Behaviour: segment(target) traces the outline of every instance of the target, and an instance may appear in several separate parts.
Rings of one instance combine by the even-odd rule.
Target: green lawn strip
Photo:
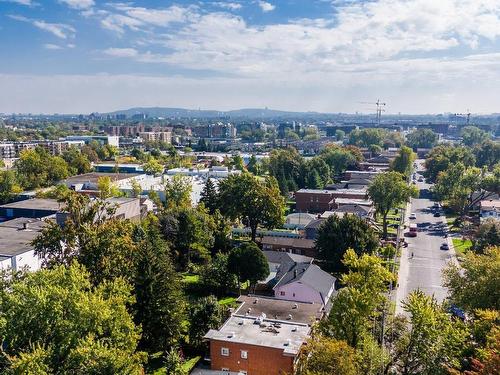
[[[228,296],[226,297],[224,297],[218,300],[218,304],[221,306],[228,306],[228,307],[234,304],[236,304],[237,298],[238,297]]]
[[[186,274],[182,274],[182,282],[186,284],[193,284],[198,283],[199,279],[199,275],[195,274],[191,274],[185,273]]]
[[[459,258],[464,257],[466,253],[472,246],[472,241],[469,239],[464,240],[460,238],[453,238],[452,240],[454,248],[456,253]]]

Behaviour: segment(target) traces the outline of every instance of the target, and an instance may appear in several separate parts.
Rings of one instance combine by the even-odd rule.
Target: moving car
[[[409,219],[416,219],[416,213],[411,213],[409,217]]]
[[[408,232],[405,234],[409,237],[415,237],[417,236],[418,228],[416,224],[410,224],[409,228],[409,232]]]
[[[442,245],[440,247],[441,250],[449,250],[449,246],[448,243],[442,243]]]

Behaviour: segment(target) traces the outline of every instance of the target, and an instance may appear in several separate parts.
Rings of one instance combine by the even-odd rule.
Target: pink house
[[[312,258],[303,257],[298,260],[293,254],[281,253],[279,265],[276,262],[276,253],[280,252],[264,251],[269,263],[270,263],[271,273],[271,278],[267,280],[267,284],[272,286],[275,298],[300,302],[317,303],[326,306],[335,293],[335,284],[336,278],[321,269],[316,265],[312,264]]]

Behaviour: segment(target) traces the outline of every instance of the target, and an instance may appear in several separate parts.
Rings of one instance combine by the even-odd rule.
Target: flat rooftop
[[[255,318],[238,315],[232,315],[219,330],[209,330],[205,336],[206,339],[237,343],[282,349],[285,354],[296,356],[298,354],[303,343],[308,339],[310,332],[310,327],[305,324],[292,323],[284,321],[264,319],[260,322]]]
[[[271,319],[287,321],[291,323],[311,324],[323,317],[322,305],[318,304],[300,302],[284,300],[259,296],[240,296],[238,300],[241,304],[235,312],[235,315],[244,315],[248,317],[256,318],[265,314],[267,318]],[[291,319],[288,318],[291,314]]]
[[[68,178],[61,182],[67,185],[71,185],[89,183],[96,184],[99,178],[104,177],[108,177],[114,182],[135,177],[141,174],[137,173],[110,173],[92,172],[88,173],[74,176]]]
[[[61,209],[61,203],[54,199],[47,199],[35,198],[33,199],[28,199],[24,200],[1,205],[0,208],[11,209],[23,209],[38,210],[57,211]]]
[[[22,254],[33,249],[31,243],[39,234],[41,230],[46,223],[35,219],[20,218],[18,219],[10,220],[0,224],[0,257],[10,257]],[[24,225],[26,222],[26,229],[24,229]]]

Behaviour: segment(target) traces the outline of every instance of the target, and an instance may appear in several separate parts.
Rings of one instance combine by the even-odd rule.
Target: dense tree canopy
[[[496,164],[500,163],[500,142],[496,142],[489,140],[475,146],[473,150],[476,160],[476,166],[480,168],[486,167],[491,170]]]
[[[0,170],[0,204],[8,203],[10,201],[18,194],[22,192],[22,188],[18,183],[14,172],[10,170],[6,170],[4,171]]]
[[[483,253],[485,249],[491,246],[500,246],[500,222],[494,219],[487,219],[479,225],[474,235],[473,242],[473,247],[475,251],[479,253]]]
[[[444,271],[444,284],[448,289],[450,293],[450,298],[452,302],[469,311],[476,309],[493,309],[500,310],[500,290],[497,285],[500,285],[500,247],[492,247],[485,250],[483,254],[476,254],[473,252],[468,252],[460,267],[455,264],[450,264],[448,268]]]
[[[3,349],[0,353],[0,373],[27,374],[141,374],[141,364],[145,358],[141,353],[135,352],[140,335],[127,310],[127,305],[133,303],[130,287],[120,278],[93,287],[89,275],[82,266],[74,263],[67,267],[59,266],[51,270],[43,270],[17,278],[3,279],[0,295],[0,336],[3,342]]]
[[[439,173],[448,169],[452,165],[460,162],[467,167],[474,166],[475,164],[475,157],[470,148],[466,147],[459,147],[448,145],[439,145],[431,150],[425,161],[425,165],[426,171],[423,173],[429,182],[434,183],[437,179]]]
[[[378,237],[367,221],[354,215],[345,215],[339,218],[338,216],[332,215],[321,225],[318,231],[318,236],[315,245],[318,252],[318,258],[322,260],[326,263],[326,268],[330,270],[337,270],[341,268],[343,259],[348,249],[353,249],[359,255],[373,252],[378,246]]]
[[[228,258],[228,270],[232,273],[238,276],[238,280],[241,282],[249,281],[253,286],[258,281],[266,279],[269,274],[269,266],[263,253],[255,243],[251,242],[245,242],[231,251]]]
[[[406,146],[402,146],[399,151],[398,154],[391,164],[391,170],[398,172],[407,177],[410,176],[413,170],[413,164],[416,159],[416,154],[412,150],[412,149]]]
[[[391,209],[398,208],[398,206],[408,201],[412,197],[417,196],[418,190],[413,186],[409,186],[400,173],[392,171],[379,174],[372,181],[368,188],[368,194],[375,206],[377,214],[381,215],[383,220],[383,237],[387,238],[387,216]]]
[[[473,146],[481,143],[489,139],[490,135],[486,132],[475,126],[467,126],[462,129],[460,133],[462,137],[462,141],[464,145],[469,146]]]
[[[420,128],[407,135],[407,142],[408,146],[414,149],[419,148],[432,148],[437,145],[438,139],[438,135],[430,129]]]
[[[284,220],[284,200],[281,195],[275,179],[269,176],[264,182],[248,173],[244,173],[240,175],[232,175],[219,183],[219,192],[221,213],[233,220],[240,219],[244,224],[250,228],[252,241],[255,241],[258,226],[261,225],[267,228],[273,228],[281,226]]]
[[[297,372],[297,375],[359,375],[359,370],[357,364],[356,350],[350,346],[344,341],[322,337],[314,340],[307,344],[306,349],[302,354],[303,358]]]

